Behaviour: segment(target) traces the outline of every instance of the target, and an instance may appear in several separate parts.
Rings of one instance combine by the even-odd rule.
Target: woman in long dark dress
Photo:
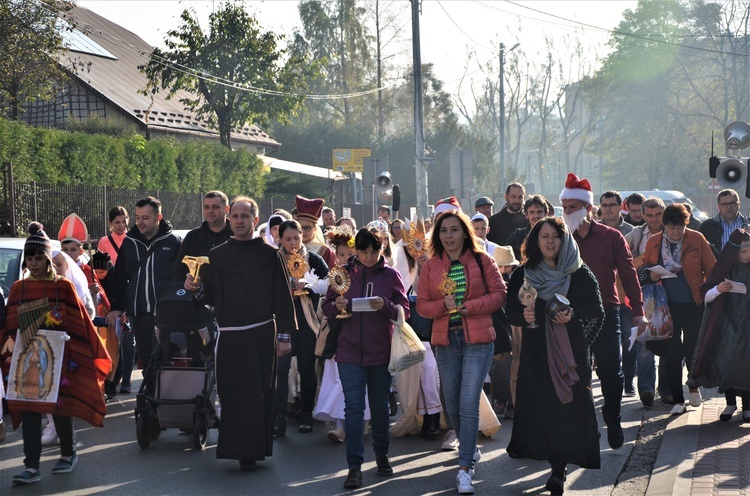
[[[525,263],[513,272],[509,283],[506,313],[511,324],[524,327],[517,387],[516,412],[511,440],[507,449],[509,456],[549,461],[553,469],[545,487],[553,494],[563,494],[567,463],[587,468],[600,468],[598,427],[591,388],[590,345],[598,335],[604,316],[598,284],[588,267],[582,262],[577,245],[560,218],[548,217],[536,223],[523,246]],[[569,299],[572,311],[558,312],[553,321],[545,315],[546,306],[556,293]],[[525,278],[536,288],[538,296],[532,305],[524,308],[518,296]],[[528,327],[536,321],[540,327]]]

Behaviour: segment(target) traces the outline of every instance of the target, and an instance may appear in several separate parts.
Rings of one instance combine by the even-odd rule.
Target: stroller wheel
[[[141,449],[148,449],[153,438],[152,433],[154,423],[152,418],[153,414],[150,409],[148,409],[139,415],[136,419],[136,433],[137,441]]]
[[[153,441],[159,438],[162,431],[158,418],[153,410],[149,410],[147,414],[151,420],[151,437]]]
[[[194,419],[193,430],[193,438],[194,448],[197,450],[203,450],[207,442],[208,434],[208,423],[205,414],[197,414]]]

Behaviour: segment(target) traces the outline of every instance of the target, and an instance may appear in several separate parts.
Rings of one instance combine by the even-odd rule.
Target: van
[[[645,198],[654,197],[660,198],[666,205],[674,203],[681,203],[690,205],[694,217],[701,222],[707,221],[709,217],[703,212],[682,192],[674,190],[662,190],[654,189],[652,190],[630,191],[618,191],[620,194],[624,202],[628,196],[634,193],[641,193]]]

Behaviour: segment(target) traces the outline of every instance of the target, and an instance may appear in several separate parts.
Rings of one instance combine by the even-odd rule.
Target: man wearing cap
[[[522,227],[515,230],[508,239],[505,244],[512,248],[516,258],[522,259],[522,246],[531,229],[540,220],[550,214],[551,216],[549,202],[541,195],[533,195],[526,200],[524,204],[524,214],[529,223],[528,227]]]
[[[229,201],[226,194],[218,190],[208,192],[203,199],[203,215],[204,221],[201,226],[188,232],[183,240],[173,266],[172,279],[174,283],[184,283],[185,277],[188,271],[187,265],[182,262],[184,256],[206,256],[211,249],[227,241],[233,235],[227,218],[229,210]]]
[[[616,276],[620,277],[625,293],[630,302],[633,313],[632,326],[639,326],[639,333],[644,330],[647,322],[644,316],[642,295],[630,250],[623,236],[619,231],[594,221],[593,214],[593,196],[589,182],[585,179],[581,180],[571,172],[559,197],[564,210],[563,218],[579,246],[581,257],[591,270],[598,281],[605,313],[605,318],[601,331],[591,347],[596,363],[597,374],[600,380],[603,398],[602,412],[607,428],[608,441],[611,448],[616,449],[622,446],[624,437],[620,421],[620,414],[623,391],[623,373],[621,367],[620,341],[621,337],[619,314],[620,301],[615,284]]]
[[[500,211],[489,218],[490,233],[487,238],[493,242],[500,245],[505,245],[509,237],[517,228],[528,227],[529,224],[523,212],[523,207],[525,195],[525,189],[523,185],[517,182],[509,184],[506,190],[505,197],[506,203]]]
[[[150,362],[155,339],[155,311],[157,300],[160,294],[170,287],[173,266],[182,241],[172,231],[171,225],[161,216],[161,201],[151,196],[140,199],[136,204],[136,223],[128,232],[122,244],[115,268],[113,291],[110,300],[112,309],[107,316],[107,325],[112,325],[126,311],[136,339],[136,347],[143,369],[146,370]],[[119,393],[124,394],[130,393],[130,376],[133,364],[124,363],[122,382]]]
[[[494,203],[489,197],[483,196],[478,198],[475,202],[475,212],[482,214],[488,219],[493,215],[493,207]]]
[[[303,230],[302,235],[302,241],[308,251],[315,253],[322,257],[326,263],[327,267],[334,267],[336,264],[336,258],[335,254],[325,243],[322,237],[322,233],[318,225],[324,203],[324,199],[308,199],[296,194],[295,199],[296,211],[293,218],[298,221]]]
[[[495,250],[499,245],[488,240],[487,241],[487,236],[490,230],[488,225],[489,223],[487,217],[481,213],[476,213],[471,218],[472,225],[474,229],[475,235],[481,239],[484,245],[484,250],[491,256],[494,254]]]

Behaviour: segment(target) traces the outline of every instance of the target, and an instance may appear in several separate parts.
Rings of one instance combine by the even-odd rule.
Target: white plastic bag
[[[399,306],[397,321],[393,321],[395,326],[391,344],[391,354],[388,369],[391,374],[407,369],[423,361],[426,355],[426,350],[420,339],[411,327],[405,321],[403,308]]]

